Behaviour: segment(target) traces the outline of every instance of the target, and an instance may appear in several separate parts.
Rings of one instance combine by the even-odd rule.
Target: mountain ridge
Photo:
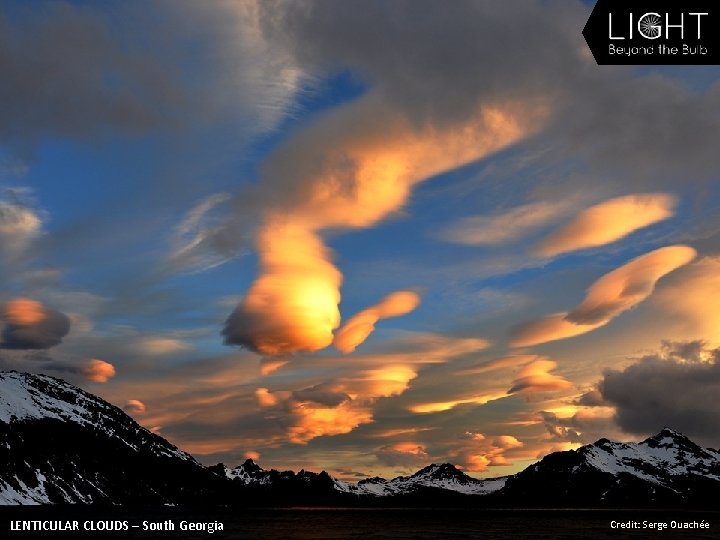
[[[192,494],[207,493],[213,480],[199,462],[161,437],[142,427],[119,408],[56,377],[9,371],[0,373],[0,443],[0,504],[59,504],[63,503],[100,504],[163,504],[190,499]]]
[[[222,464],[206,467],[158,435],[146,430],[116,406],[55,377],[14,372],[0,373],[0,505],[37,504],[165,504],[254,505],[456,505],[541,507],[546,506],[650,506],[717,505],[720,500],[720,451],[702,447],[668,427],[638,443],[622,443],[603,438],[574,450],[552,453],[514,475],[487,479],[472,478],[450,463],[431,464],[410,475],[388,479],[373,477],[354,483],[335,478],[326,472],[265,470],[251,459],[232,469]]]

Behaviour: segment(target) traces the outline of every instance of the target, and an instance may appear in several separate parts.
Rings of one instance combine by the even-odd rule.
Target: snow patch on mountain
[[[42,473],[38,473],[37,477],[40,482],[38,486],[33,488],[27,485],[16,476],[14,478],[19,489],[16,489],[0,480],[0,505],[31,505],[48,504],[50,501],[44,486],[46,480]]]

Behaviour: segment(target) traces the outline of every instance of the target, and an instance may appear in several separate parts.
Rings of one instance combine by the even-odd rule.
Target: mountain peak
[[[449,463],[434,464],[434,463],[421,469],[411,476],[411,478],[417,478],[419,477],[441,479],[456,478],[464,478],[467,476],[453,465]]]
[[[248,458],[239,468],[241,468],[248,472],[259,472],[263,470],[259,465],[255,463],[252,459]]]
[[[698,446],[681,433],[670,428],[665,427],[657,434],[644,440],[641,444],[643,444],[653,448],[665,448],[677,446],[684,447],[690,446],[694,448]]]
[[[376,476],[367,478],[364,479],[359,481],[358,484],[360,486],[368,484],[384,484],[388,482],[389,481],[385,478],[379,476]]]
[[[225,465],[221,463],[214,466],[213,469],[221,475],[231,479],[239,478],[241,480],[246,483],[254,478],[256,479],[262,477],[266,472],[251,459],[249,457],[246,461],[232,469],[227,468]]]

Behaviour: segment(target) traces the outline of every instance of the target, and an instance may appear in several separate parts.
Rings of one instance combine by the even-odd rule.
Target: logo
[[[687,0],[682,2],[671,0],[598,0],[582,32],[585,39],[598,65],[720,65],[720,3],[715,0]]]

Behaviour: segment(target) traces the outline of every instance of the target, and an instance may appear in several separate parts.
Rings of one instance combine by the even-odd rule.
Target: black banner
[[[720,65],[720,0],[598,0],[582,32],[585,39],[598,65]]]

